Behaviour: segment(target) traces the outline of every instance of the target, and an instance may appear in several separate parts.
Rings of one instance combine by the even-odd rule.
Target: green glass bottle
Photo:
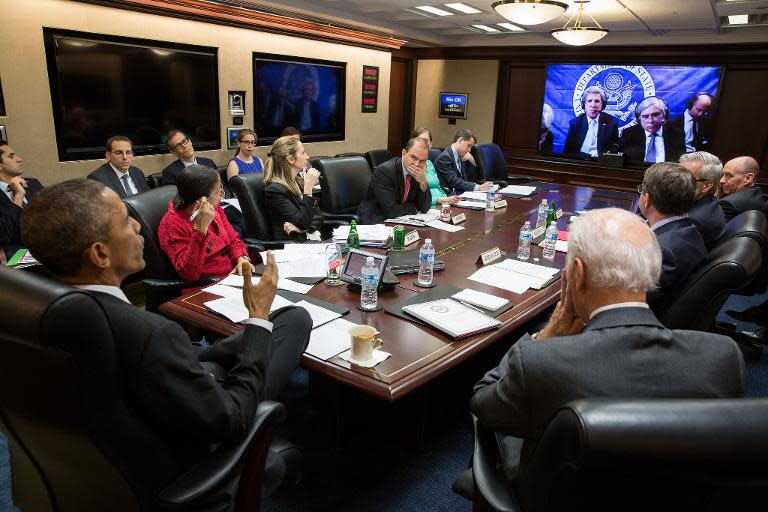
[[[360,249],[360,243],[359,236],[357,230],[356,220],[352,220],[350,229],[349,234],[347,240],[347,247],[351,248]]]
[[[550,204],[550,205],[547,217],[546,226],[547,228],[553,222],[557,222],[556,211],[556,205],[555,200],[552,200]]]

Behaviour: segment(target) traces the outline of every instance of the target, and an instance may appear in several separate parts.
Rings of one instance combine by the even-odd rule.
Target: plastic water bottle
[[[419,252],[419,265],[418,280],[419,284],[427,286],[431,285],[433,278],[433,270],[435,254],[434,248],[431,242],[431,239],[427,238],[424,243]]]
[[[553,261],[555,256],[556,250],[555,248],[558,236],[557,222],[552,222],[547,228],[545,232],[544,244],[543,253],[543,258],[549,261]]]
[[[373,257],[368,256],[361,272],[361,287],[360,308],[367,310],[374,310],[378,308],[377,301],[378,275],[379,274],[377,266],[375,265]]]
[[[530,221],[525,221],[525,225],[521,228],[519,238],[519,244],[517,252],[517,257],[519,260],[526,261],[530,258],[530,246],[532,239],[532,233],[530,223]]]
[[[495,210],[494,203],[496,194],[492,190],[488,190],[486,198],[486,204],[485,211],[490,212],[496,211]]]
[[[537,228],[545,226],[549,210],[548,204],[546,199],[542,199],[542,201],[538,208],[536,227]]]

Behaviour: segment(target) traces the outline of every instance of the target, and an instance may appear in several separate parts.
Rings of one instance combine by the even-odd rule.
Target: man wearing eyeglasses
[[[634,112],[637,124],[624,129],[621,135],[620,148],[627,157],[629,161],[653,163],[667,161],[676,162],[685,151],[683,132],[667,122],[669,111],[667,104],[663,99],[655,96],[648,96],[638,103]]]
[[[174,129],[169,132],[167,138],[167,144],[170,151],[177,159],[162,170],[162,185],[175,185],[178,174],[187,167],[193,165],[201,165],[215,169],[217,168],[216,164],[211,159],[202,157],[196,157],[194,147],[191,141],[184,133],[179,130]]]
[[[131,140],[124,136],[117,135],[107,139],[105,157],[107,162],[89,174],[88,178],[93,179],[102,183],[117,193],[121,199],[149,190],[144,173],[138,168],[131,165],[134,155]]]

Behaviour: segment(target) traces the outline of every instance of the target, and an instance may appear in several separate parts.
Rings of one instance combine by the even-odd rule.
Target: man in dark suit
[[[131,165],[134,155],[131,141],[126,137],[118,135],[107,139],[105,157],[107,162],[89,174],[87,178],[99,181],[117,193],[121,199],[149,190],[144,173],[138,168]]]
[[[694,197],[694,203],[688,214],[691,220],[701,235],[707,248],[710,249],[715,246],[721,237],[725,228],[725,218],[717,199],[714,195],[723,172],[723,165],[719,158],[707,152],[701,151],[696,151],[680,156],[680,162],[694,177],[696,181],[696,187]]]
[[[377,224],[388,218],[393,218],[409,214],[426,213],[431,207],[431,195],[424,170],[426,168],[429,148],[427,143],[422,138],[412,138],[407,143],[400,158],[394,158],[381,164],[374,169],[372,177],[362,201],[357,211],[361,224]]]
[[[301,133],[312,133],[320,130],[320,117],[318,104],[314,97],[315,93],[315,84],[311,79],[307,79],[303,85],[302,92],[302,96],[295,106],[295,124]]]
[[[0,249],[5,252],[6,259],[10,259],[17,250],[21,248],[20,219],[23,209],[31,198],[43,188],[39,181],[33,178],[23,178],[23,160],[6,141],[0,139]]]
[[[498,366],[487,373],[476,385],[470,406],[473,413],[484,426],[507,436],[500,443],[504,471],[511,481],[524,466],[534,444],[555,411],[572,400],[589,397],[652,398],[688,398],[741,397],[744,393],[744,363],[740,350],[730,338],[710,333],[665,329],[645,303],[645,290],[653,287],[659,275],[662,258],[655,237],[637,216],[622,210],[609,208],[589,211],[572,224],[560,300],[545,327],[533,336],[524,335],[505,355]]]
[[[616,118],[603,112],[607,103],[607,95],[601,87],[592,86],[585,89],[581,98],[581,102],[584,112],[570,121],[564,149],[564,153],[589,157],[595,157],[604,152],[611,146],[618,143],[618,122]]]
[[[682,131],[666,122],[669,110],[665,101],[655,96],[649,96],[639,102],[635,109],[635,117],[637,124],[624,129],[621,135],[620,148],[627,157],[629,161],[654,163],[667,161],[676,162],[685,151]]]
[[[716,195],[727,222],[742,212],[752,210],[763,210],[765,206],[760,188],[756,184],[756,179],[760,171],[757,161],[749,156],[741,156],[728,161],[724,166],[722,175]]]
[[[669,123],[684,134],[685,152],[701,151],[709,151],[711,146],[711,139],[714,126],[710,115],[714,98],[713,96],[705,92],[699,92],[689,99],[686,105],[686,109],[682,116],[672,119]]]
[[[693,206],[696,183],[694,176],[684,167],[676,163],[661,162],[650,166],[645,172],[643,182],[637,189],[640,194],[639,207],[657,238],[662,251],[662,268],[658,289],[649,292],[647,297],[649,305],[657,313],[663,311],[669,299],[674,296],[687,281],[692,273],[705,262],[708,253],[703,239],[687,214]]]
[[[167,140],[167,144],[170,151],[177,159],[162,170],[162,185],[175,185],[178,174],[185,168],[195,164],[217,169],[215,162],[208,158],[195,156],[195,150],[191,140],[185,134],[179,130],[172,130],[168,133]]]
[[[488,191],[494,183],[489,181],[481,184],[475,183],[473,179],[476,173],[476,164],[471,154],[471,149],[476,142],[476,138],[469,129],[460,129],[455,133],[452,144],[448,147],[435,159],[434,164],[441,186],[449,190],[451,195],[458,195],[466,191]]]
[[[274,258],[270,255],[263,275],[257,285],[251,284],[250,267],[246,269],[243,299],[250,315],[243,331],[203,349],[195,346],[182,328],[167,318],[133,307],[119,287],[123,278],[144,268],[143,242],[138,223],[129,216],[125,205],[115,193],[95,180],[70,180],[47,188],[31,200],[22,217],[22,238],[33,253],[59,281],[90,291],[102,306],[112,328],[126,404],[153,434],[150,439],[125,437],[126,443],[136,442],[136,447],[121,445],[115,454],[146,453],[145,442],[156,448],[146,460],[131,458],[114,462],[134,476],[140,495],[154,497],[161,486],[181,474],[206,455],[214,444],[241,439],[251,427],[259,400],[275,399],[297,364],[308,342],[311,320],[305,309],[289,307],[268,313],[276,292],[277,274]],[[102,419],[120,429],[120,418]]]

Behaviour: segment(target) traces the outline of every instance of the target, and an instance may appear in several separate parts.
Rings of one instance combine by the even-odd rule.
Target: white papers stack
[[[344,319],[338,318],[311,331],[309,343],[304,353],[309,354],[323,360],[327,360],[346,350],[350,349],[351,343],[349,332],[349,328],[355,325],[355,324]]]
[[[392,234],[392,228],[382,224],[377,224],[373,225],[358,225],[357,230],[361,246],[378,247],[384,246],[389,238]],[[340,226],[334,229],[333,240],[341,242],[346,242],[350,230],[350,226]]]
[[[498,191],[501,194],[510,194],[527,196],[531,195],[536,191],[536,187],[531,186],[509,185]]]
[[[501,262],[483,267],[467,278],[471,280],[510,291],[514,293],[521,294],[530,288],[539,289],[557,273],[559,269],[534,264],[513,259],[506,259]]]
[[[308,285],[280,277],[279,276],[277,287],[282,290],[291,291],[303,294],[309,293],[313,285]],[[235,274],[231,274],[217,284],[243,288],[243,277]],[[258,283],[260,279],[260,276],[253,276],[253,280],[254,284]]]
[[[440,216],[440,211],[436,209],[430,209],[428,212],[424,213],[411,214],[395,218],[387,219],[385,221],[386,223],[403,224],[407,224],[421,226],[426,224],[432,221],[439,220]]]
[[[242,296],[238,297],[224,297],[203,303],[204,305],[213,311],[224,316],[234,323],[241,323],[248,319],[248,310],[244,304]],[[276,295],[270,308],[270,313],[282,307],[294,305],[293,303],[278,295]]]
[[[480,201],[485,202],[487,198],[487,192],[481,191],[465,191],[458,197],[462,198],[475,201]]]
[[[307,277],[314,278],[325,277],[327,273],[327,263],[325,257],[325,252],[328,244],[285,244],[285,249],[272,251],[274,257],[278,268],[278,274],[281,278],[302,277]],[[263,261],[267,260],[267,254],[265,250],[261,255]]]
[[[403,307],[403,311],[456,338],[460,338],[497,327],[501,324],[498,320],[449,298],[423,303],[410,305]]]
[[[341,314],[303,300],[296,303],[295,305],[304,308],[309,313],[313,323],[313,329],[341,317]]]
[[[469,289],[465,289],[453,295],[452,298],[460,301],[466,303],[486,309],[490,311],[494,311],[504,306],[509,303],[509,300],[489,294]]]
[[[470,200],[460,200],[455,206],[460,208],[464,208],[477,210],[481,210],[485,208],[485,202],[482,202]]]
[[[439,221],[441,220],[432,220],[434,221],[426,222],[425,226],[433,228],[450,232],[454,232],[459,231],[465,229],[463,226],[450,224],[450,223]]]

